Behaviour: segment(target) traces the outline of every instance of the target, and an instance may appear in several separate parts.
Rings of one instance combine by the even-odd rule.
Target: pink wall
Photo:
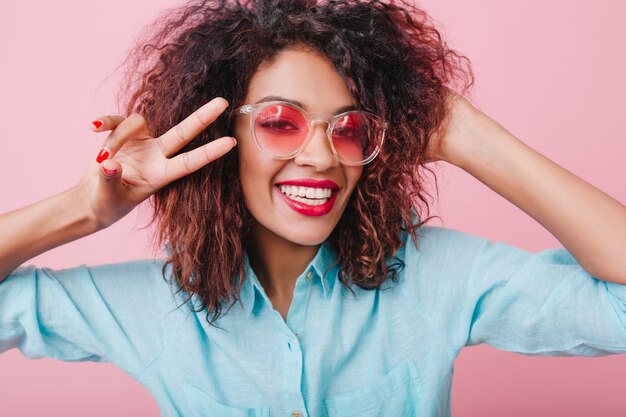
[[[626,204],[625,135],[626,59],[623,55],[626,26],[622,22],[626,9],[622,0],[603,0],[597,5],[576,6],[564,0],[522,2],[443,0],[419,3],[437,19],[449,44],[473,60],[477,81],[472,97],[475,103],[529,145]],[[9,211],[69,187],[79,179],[89,159],[97,153],[102,137],[90,132],[87,124],[100,114],[115,112],[113,97],[118,77],[110,77],[137,33],[162,10],[179,2],[168,0],[130,2],[119,0],[97,3],[62,0],[35,4],[3,1],[0,5],[0,134],[5,149],[0,153],[0,212]],[[626,370],[626,356],[595,358],[548,358],[526,357],[482,346],[465,349],[457,362],[453,393],[453,416],[555,416],[625,416],[626,400],[623,393]],[[0,416],[78,415],[105,416],[117,415],[158,416],[157,407],[145,389],[118,369],[108,364],[64,363],[51,360],[28,361],[13,351],[0,356]],[[446,227],[456,228],[535,251],[560,245],[551,235],[529,217],[459,169],[441,164],[438,168],[441,176],[440,211]],[[44,254],[30,262],[39,266],[64,267],[150,257],[149,233],[139,230],[143,218],[135,212],[105,231]]]

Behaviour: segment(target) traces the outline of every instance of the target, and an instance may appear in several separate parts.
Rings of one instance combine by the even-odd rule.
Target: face
[[[327,123],[317,123],[313,125],[310,140],[300,154],[290,160],[275,160],[260,151],[250,133],[250,115],[239,115],[236,120],[235,133],[239,149],[240,174],[245,202],[254,219],[252,232],[257,238],[263,235],[281,239],[300,245],[317,245],[326,240],[339,221],[363,170],[363,166],[347,166],[340,163],[332,153],[326,132]],[[307,112],[334,116],[343,108],[356,104],[343,80],[330,60],[318,52],[303,48],[289,48],[278,53],[271,61],[263,63],[250,80],[248,92],[243,104],[253,104],[273,96],[274,100],[295,101]],[[325,200],[329,192],[332,196]]]

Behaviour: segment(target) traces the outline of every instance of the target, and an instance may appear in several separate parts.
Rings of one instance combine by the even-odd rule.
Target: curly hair
[[[395,255],[402,245],[401,233],[408,230],[414,243],[418,244],[417,229],[429,219],[428,194],[423,185],[424,171],[435,174],[424,165],[430,136],[444,123],[447,112],[446,100],[448,87],[461,86],[464,92],[474,83],[469,59],[448,48],[428,14],[409,3],[392,1],[282,0],[201,0],[166,12],[147,33],[147,38],[129,54],[127,75],[121,97],[126,103],[126,114],[139,113],[144,116],[153,135],[160,135],[215,96],[225,97],[234,109],[243,103],[250,79],[260,64],[269,61],[287,46],[302,45],[316,49],[330,59],[361,108],[384,117],[390,126],[384,147],[375,161],[366,165],[345,211],[329,239],[339,256],[333,265],[341,263],[340,281],[348,288],[353,284],[365,289],[377,288],[388,279],[395,281],[403,264]],[[155,243],[169,245],[171,249],[163,267],[164,279],[167,266],[172,265],[172,280],[188,295],[187,302],[195,295],[200,302],[196,311],[206,310],[206,320],[212,324],[222,315],[222,306],[230,302],[228,309],[237,302],[245,274],[245,250],[252,217],[245,207],[239,175],[237,147],[199,171],[171,183],[153,196],[153,222],[158,222]],[[233,115],[220,117],[179,152],[186,152],[219,137],[233,134]]]

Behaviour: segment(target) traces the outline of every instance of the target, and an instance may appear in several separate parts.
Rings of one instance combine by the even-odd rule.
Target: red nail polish
[[[103,147],[97,156],[96,160],[99,164],[100,163],[108,158],[110,154],[110,150],[106,147]]]
[[[103,122],[99,120],[96,120],[91,123],[97,128],[100,128],[103,124]]]
[[[105,175],[110,176],[114,176],[117,171],[117,169],[109,170],[102,166],[102,169],[105,174]]]

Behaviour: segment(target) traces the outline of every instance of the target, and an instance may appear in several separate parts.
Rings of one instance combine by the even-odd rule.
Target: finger
[[[222,156],[230,150],[236,145],[236,140],[231,137],[223,137],[197,148],[179,155],[166,161],[166,173],[168,182],[174,181],[199,169],[209,163]]]
[[[121,164],[114,160],[107,160],[102,163],[100,167],[101,175],[105,180],[109,181],[116,177],[121,177]]]
[[[228,102],[221,97],[217,97],[201,107],[177,125],[173,127],[157,139],[157,141],[164,155],[169,158],[182,148],[216,119],[228,106]]]
[[[124,117],[119,115],[109,115],[105,116],[101,116],[90,123],[90,127],[93,131],[97,132],[101,132],[105,131],[112,130],[118,126],[124,119]]]
[[[99,194],[104,198],[108,199],[118,194],[122,184],[121,180],[122,174],[122,168],[119,162],[112,160],[105,160],[100,166],[99,180],[100,184]]]
[[[140,114],[133,114],[122,121],[107,137],[104,142],[101,150],[96,159],[99,164],[104,160],[113,157],[118,150],[122,147],[124,143],[131,139],[139,139],[151,137],[150,132],[145,119]]]

